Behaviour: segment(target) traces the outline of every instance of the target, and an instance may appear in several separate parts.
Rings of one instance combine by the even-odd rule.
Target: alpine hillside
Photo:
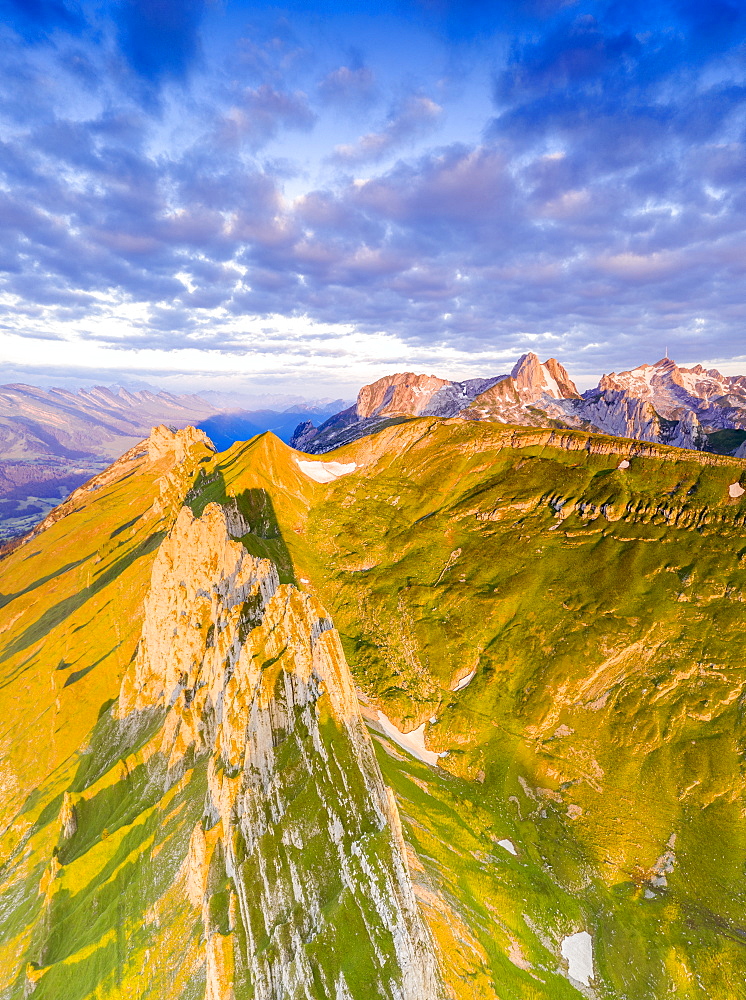
[[[281,409],[247,409],[246,400],[211,391],[209,400],[198,395],[180,395],[148,389],[132,391],[120,386],[100,386],[78,391],[13,384],[0,386],[0,539],[14,537],[30,529],[75,489],[103,470],[115,459],[149,434],[151,427],[163,424],[175,429],[193,424],[205,429],[222,448],[270,428],[286,441],[299,421],[307,414],[323,420],[338,410],[343,400],[284,405],[283,397],[276,397]]]
[[[218,453],[202,431],[158,429],[75,494],[0,558],[0,768],[0,997],[65,1000],[227,998],[535,1000],[746,997],[746,803],[743,780],[745,670],[740,652],[746,587],[746,464],[732,457],[556,427],[508,427],[492,421],[423,416],[391,424],[320,459],[297,452],[267,433]],[[559,401],[579,398],[550,369]],[[391,405],[387,386],[369,407]]]

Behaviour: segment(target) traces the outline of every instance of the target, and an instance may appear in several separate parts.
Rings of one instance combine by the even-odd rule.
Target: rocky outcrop
[[[358,418],[363,419],[378,416],[420,415],[432,409],[432,404],[446,391],[457,384],[431,375],[416,375],[411,372],[383,377],[372,384],[362,387],[358,394],[356,407]]]
[[[164,425],[158,425],[152,429],[145,444],[149,460],[154,462],[171,455],[176,462],[182,462],[194,445],[199,444],[203,445],[211,451],[216,451],[215,447],[205,432],[192,426],[188,426],[180,430],[175,430]]]
[[[643,365],[631,370],[603,376],[597,389],[584,394],[585,400],[591,400],[599,394],[612,391],[650,404],[658,415],[666,421],[678,422],[693,414],[702,428],[702,435],[725,429],[746,429],[746,376],[727,377],[714,369],[705,370],[700,364],[689,368],[680,367],[671,359],[666,357],[651,365]]]
[[[555,359],[551,358],[542,364],[536,354],[529,352],[521,357],[512,370],[511,377],[518,395],[522,403],[535,403],[544,395],[557,399],[578,398],[579,394],[566,369]]]
[[[491,421],[510,424],[536,426],[562,426],[583,429],[589,426],[582,416],[573,413],[572,406],[579,397],[577,390],[563,366],[552,357],[542,364],[536,354],[529,353],[522,356],[514,367],[510,376],[503,376],[493,385],[477,396],[472,404],[460,412],[461,416],[467,419]]]
[[[632,370],[604,375],[599,384],[598,391],[613,390],[626,392],[642,400],[649,400],[660,415],[667,419],[679,419],[682,408],[692,410],[709,429],[731,426],[730,420],[737,415],[729,411],[746,409],[746,376],[727,377],[714,369],[706,370],[699,364],[690,368],[679,367],[672,359],[666,357],[651,365],[642,365]],[[741,413],[741,420],[746,415]]]
[[[574,408],[593,428],[607,434],[691,449],[701,449],[707,442],[706,436],[694,411],[679,411],[679,419],[665,419],[658,413],[649,399],[643,399],[632,395],[627,391],[608,388],[602,392],[586,395],[580,407]]]
[[[237,509],[208,504],[200,519],[183,507],[155,559],[139,650],[123,681],[118,712],[123,721],[156,709],[166,713],[159,742],[171,773],[178,774],[190,760],[207,758],[207,795],[203,818],[194,828],[183,868],[185,892],[201,914],[208,998],[224,1000],[248,989],[257,1000],[364,996],[384,1000],[435,1000],[443,995],[434,950],[414,899],[394,800],[383,782],[357,702],[337,633],[323,608],[309,595],[279,581],[274,563],[251,555],[239,540],[248,530]]]
[[[317,430],[312,421],[308,420],[302,422],[296,427],[292,437],[293,444],[292,446],[298,450],[302,451],[306,450],[305,446],[310,443],[312,439],[316,436]]]

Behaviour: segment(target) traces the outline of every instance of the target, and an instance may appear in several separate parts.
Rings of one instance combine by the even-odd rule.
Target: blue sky
[[[501,373],[525,350],[559,357],[582,382],[669,353],[682,362],[703,361],[733,372],[746,369],[746,5],[737,0],[597,0],[306,2],[272,5],[216,0],[0,0],[0,330],[4,380],[68,371],[176,382],[180,372],[195,386],[232,382],[324,395],[395,370],[419,370],[454,377]]]

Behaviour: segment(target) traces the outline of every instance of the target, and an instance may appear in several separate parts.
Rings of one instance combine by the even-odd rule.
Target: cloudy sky
[[[451,377],[502,373],[526,350],[559,357],[584,385],[603,372],[670,355],[683,362],[700,360],[732,373],[746,368],[746,5],[740,0],[305,0],[275,5],[216,0],[0,0],[0,325],[2,381],[73,373],[172,382],[178,373],[191,373],[193,386],[236,382],[324,396],[395,370],[429,371]]]

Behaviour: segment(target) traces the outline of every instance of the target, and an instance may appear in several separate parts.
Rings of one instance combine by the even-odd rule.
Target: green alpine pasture
[[[77,500],[64,516],[0,560],[0,737],[3,816],[0,841],[0,998],[200,998],[205,996],[205,976],[194,963],[201,928],[176,879],[205,802],[205,761],[189,760],[173,775],[158,752],[159,716],[127,725],[111,716],[122,675],[135,652],[154,553],[184,501],[199,515],[209,501],[236,504],[252,530],[243,540],[251,552],[275,560],[282,580],[314,593],[333,617],[359,690],[404,732],[424,724],[427,747],[446,754],[431,768],[377,734],[379,764],[397,799],[418,899],[442,955],[444,975],[457,1000],[562,1000],[582,995],[619,1000],[746,998],[746,865],[744,600],[746,588],[746,493],[746,462],[587,434],[423,418],[396,424],[319,459],[294,452],[267,434],[215,455],[199,446],[177,475],[163,463],[132,462],[104,486]],[[560,942],[581,929],[593,936],[594,977],[589,986],[570,980]],[[364,965],[355,965],[354,924],[340,905],[340,934],[349,935],[349,976],[354,1000],[365,1000]],[[356,463],[355,471],[324,484],[310,479],[297,461]],[[216,877],[210,920],[220,929],[229,919],[230,890]],[[75,832],[65,836],[61,816],[68,801],[74,806]],[[241,978],[235,997],[253,997],[251,982]]]

